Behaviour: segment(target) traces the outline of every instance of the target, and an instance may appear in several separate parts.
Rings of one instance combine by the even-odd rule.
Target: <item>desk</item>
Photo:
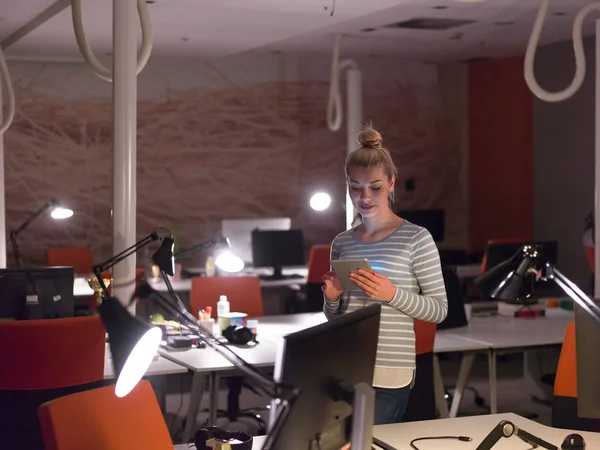
[[[190,349],[182,351],[171,351],[164,349],[159,350],[160,355],[194,372],[189,408],[183,437],[186,441],[192,434],[206,380],[208,377],[209,403],[209,423],[213,425],[216,421],[218,386],[218,378],[221,374],[235,370],[234,366],[211,348],[204,349]],[[324,314],[320,312],[277,316],[267,316],[259,319],[258,334],[259,346],[248,348],[235,348],[235,352],[245,360],[259,368],[269,369],[273,367],[276,360],[279,344],[285,335],[320,324],[326,321]],[[444,397],[444,392],[437,354],[451,352],[463,352],[468,355],[478,352],[486,352],[489,348],[488,344],[453,336],[445,331],[436,334],[434,349],[434,385],[436,396],[436,404],[442,416],[448,417],[448,409]]]
[[[525,353],[532,350],[562,344],[566,327],[569,322],[575,320],[572,312],[556,308],[546,309],[546,316],[531,319],[496,316],[472,318],[467,327],[442,331],[438,333],[447,333],[454,337],[466,340],[481,345],[487,346],[488,365],[490,389],[490,411],[494,415],[497,411],[497,386],[496,359],[498,355],[508,353]],[[458,409],[475,356],[476,352],[472,352],[463,358],[459,373],[458,381],[449,414],[450,417],[456,417]],[[532,367],[526,363],[526,378],[535,383],[539,381],[539,374],[532,374]]]
[[[308,269],[305,267],[290,267],[282,269],[282,275],[298,275],[300,278],[289,278],[278,280],[270,280],[260,279],[260,285],[263,288],[289,287],[297,285],[303,285],[307,283]],[[191,278],[176,280],[170,280],[174,290],[180,292],[189,292],[191,289]],[[259,269],[249,269],[237,274],[230,274],[230,276],[253,276],[268,275],[271,273],[267,270]],[[167,289],[163,281],[159,279],[155,281],[151,279],[151,284],[156,290],[165,292]],[[204,271],[193,269],[187,269],[188,272],[201,274]]]
[[[586,448],[590,450],[600,448],[600,433],[595,433],[551,428],[532,421],[512,413],[435,420],[374,426],[373,435],[399,450],[410,450],[410,441],[419,437],[448,435],[453,436],[468,436],[472,438],[472,442],[464,442],[456,440],[443,440],[421,441],[415,444],[421,450],[431,450],[443,448],[445,450],[475,450],[491,430],[502,420],[510,421],[520,428],[560,448],[564,438],[570,433],[579,433],[585,440]],[[509,438],[501,438],[492,450],[524,450],[532,448],[515,436]],[[265,437],[254,437],[252,450],[260,450]],[[175,445],[175,450],[188,450],[187,444]]]

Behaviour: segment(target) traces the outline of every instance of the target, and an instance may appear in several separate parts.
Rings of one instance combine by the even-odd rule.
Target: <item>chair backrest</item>
[[[571,321],[567,326],[562,345],[555,378],[554,391],[554,396],[577,398],[577,374],[576,351],[576,346],[575,323]]]
[[[420,355],[433,352],[437,325],[436,323],[428,322],[417,319],[414,320],[415,344],[415,351],[416,355]]]
[[[74,394],[53,400],[40,406],[38,413],[46,450],[113,450],[136,449],[173,450],[173,444],[151,385],[147,380],[142,380],[131,393],[120,399],[115,394],[113,385]]]
[[[53,389],[84,384],[102,380],[104,376],[105,342],[105,329],[98,315],[72,318],[0,322],[0,359],[2,366],[0,373],[0,390],[30,390]]]
[[[330,271],[330,245],[315,245],[310,248],[308,267],[308,272],[307,283],[317,283],[322,284],[321,277],[325,274]]]
[[[263,310],[262,296],[259,278],[254,276],[233,276],[229,277],[193,277],[190,295],[190,305],[191,313],[196,315],[197,308],[206,309],[207,306],[211,306],[213,311],[213,317],[216,317],[217,309],[217,305],[220,295],[226,295],[230,304],[230,308],[231,312],[242,312],[248,314],[249,317],[260,317],[264,315]]]
[[[94,264],[91,249],[88,247],[75,247],[71,248],[60,248],[48,249],[46,253],[47,265],[50,266],[73,266],[75,274],[91,274]]]
[[[437,329],[441,330],[466,326],[468,323],[465,310],[465,295],[455,267],[451,266],[444,266],[442,270],[448,305],[448,312],[445,320],[438,324]]]

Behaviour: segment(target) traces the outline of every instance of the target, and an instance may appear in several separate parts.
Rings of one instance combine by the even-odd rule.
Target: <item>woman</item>
[[[437,247],[428,231],[397,216],[392,209],[397,171],[388,150],[382,147],[382,136],[375,130],[367,127],[358,137],[361,147],[348,156],[345,169],[349,192],[353,205],[361,215],[362,223],[351,229],[341,233],[333,240],[331,247],[331,259],[368,259],[374,273],[360,270],[350,276],[359,289],[344,294],[342,285],[332,271],[323,276],[324,312],[328,319],[347,312],[351,312],[375,302],[382,302],[382,309],[376,363],[373,382],[376,396],[375,407],[375,425],[400,422],[404,414],[415,375],[415,342],[413,319],[439,323],[445,319],[447,312],[447,300]]]

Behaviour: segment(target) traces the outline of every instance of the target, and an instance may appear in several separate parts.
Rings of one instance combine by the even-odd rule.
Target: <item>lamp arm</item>
[[[197,253],[208,249],[218,244],[220,240],[214,238],[184,250],[174,255],[174,259],[176,260],[188,257],[193,255]]]
[[[199,327],[195,318],[188,312],[170,286],[167,275],[162,274],[172,297],[176,298],[180,304],[176,307],[158,291],[152,290],[157,303],[174,315],[180,317],[185,326],[194,331],[205,344],[222,356],[230,363],[259,384],[259,389],[264,395],[279,400],[282,406],[263,445],[262,450],[272,450],[280,431],[288,417],[292,407],[301,392],[297,388],[276,382],[259,371],[212,335]]]
[[[59,204],[55,199],[51,199],[42,206],[33,214],[21,225],[15,230],[10,232],[15,238],[23,231],[34,221],[48,209],[55,205]]]
[[[21,263],[20,252],[18,248],[17,240],[16,239],[16,235],[14,231],[10,231],[10,234],[9,234],[13,252],[13,256],[17,267],[21,267]]]
[[[558,270],[553,268],[551,276],[555,281],[569,296],[573,300],[597,321],[600,322],[600,306],[588,296],[574,283],[570,280]]]
[[[159,239],[158,234],[154,232],[142,240],[141,240],[136,243],[110,259],[100,264],[93,267],[94,274],[103,272],[109,269],[140,249],[151,242]]]
[[[134,253],[136,253],[138,250],[151,242],[159,239],[158,234],[154,231],[148,236],[103,263],[93,266],[93,272],[99,283],[104,296],[108,297],[110,294],[104,282],[101,274]]]

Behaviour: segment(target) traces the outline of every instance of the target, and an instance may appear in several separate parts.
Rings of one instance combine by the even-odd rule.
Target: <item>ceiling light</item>
[[[432,9],[439,10],[444,10],[448,8],[448,6],[444,5],[440,5],[436,6],[433,6]]]

